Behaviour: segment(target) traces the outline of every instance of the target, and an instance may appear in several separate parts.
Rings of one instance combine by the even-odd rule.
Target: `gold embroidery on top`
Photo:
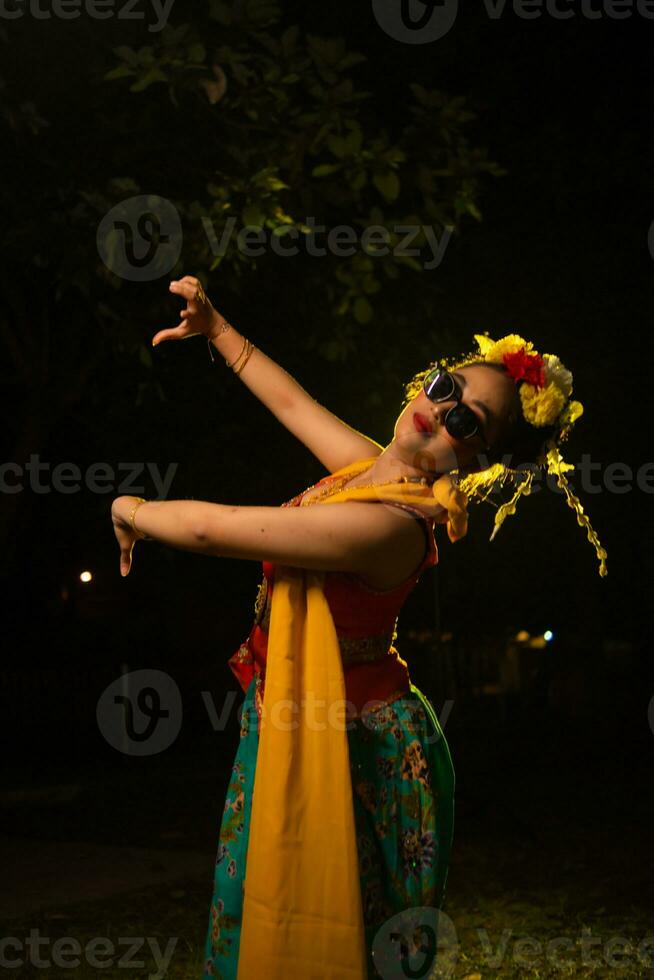
[[[267,580],[265,575],[260,583],[254,606],[255,619],[255,623],[260,625],[262,617],[265,611],[267,606],[269,606],[268,599],[268,595]]]

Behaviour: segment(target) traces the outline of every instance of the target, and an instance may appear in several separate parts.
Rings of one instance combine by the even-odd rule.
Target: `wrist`
[[[232,328],[228,321],[214,312],[209,331],[207,335],[209,341],[213,343],[223,334]]]
[[[127,496],[120,496],[113,500],[111,508],[111,514],[113,519],[119,521],[124,524],[129,525],[129,511],[134,502],[134,498]]]
[[[149,501],[135,495],[126,495],[118,498],[112,503],[112,517],[132,530],[138,537],[146,539],[148,536],[138,528],[135,522],[135,518],[141,506]]]

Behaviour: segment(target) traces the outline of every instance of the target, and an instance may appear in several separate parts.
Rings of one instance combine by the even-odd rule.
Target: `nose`
[[[449,401],[447,402],[441,402],[433,405],[433,414],[435,419],[439,425],[442,425],[449,409],[453,406]]]

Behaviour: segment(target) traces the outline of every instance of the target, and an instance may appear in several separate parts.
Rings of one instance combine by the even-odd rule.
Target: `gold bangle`
[[[233,362],[230,364],[226,359],[225,362],[228,367],[233,367],[238,361],[242,355],[247,345],[247,340],[248,339],[244,338],[244,342],[240,352]]]
[[[136,511],[142,504],[148,501],[143,498],[136,497],[136,502],[131,510],[129,519],[131,527],[135,534],[143,539],[148,539],[148,536],[143,532],[136,528],[134,521]]]
[[[234,373],[237,375],[239,375],[245,366],[256,346],[250,343],[252,342],[248,342],[249,344],[249,349],[246,354],[245,358],[239,367]]]
[[[235,357],[231,364],[230,364],[228,360],[225,360],[225,364],[229,367],[233,368],[236,363],[240,360],[244,350],[247,346],[248,342],[247,341],[247,337],[243,337],[243,345],[238,353],[238,357]]]
[[[250,354],[252,346],[249,340],[246,340],[246,343],[244,349],[236,360],[232,363],[232,368],[235,374],[238,374],[244,365]],[[241,363],[238,368],[236,366],[241,358],[241,355],[244,355],[244,359]]]

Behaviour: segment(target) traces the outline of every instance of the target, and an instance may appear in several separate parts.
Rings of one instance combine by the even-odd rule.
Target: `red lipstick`
[[[431,434],[433,431],[432,427],[428,419],[423,415],[419,413],[414,413],[413,418],[414,426],[418,431]]]

